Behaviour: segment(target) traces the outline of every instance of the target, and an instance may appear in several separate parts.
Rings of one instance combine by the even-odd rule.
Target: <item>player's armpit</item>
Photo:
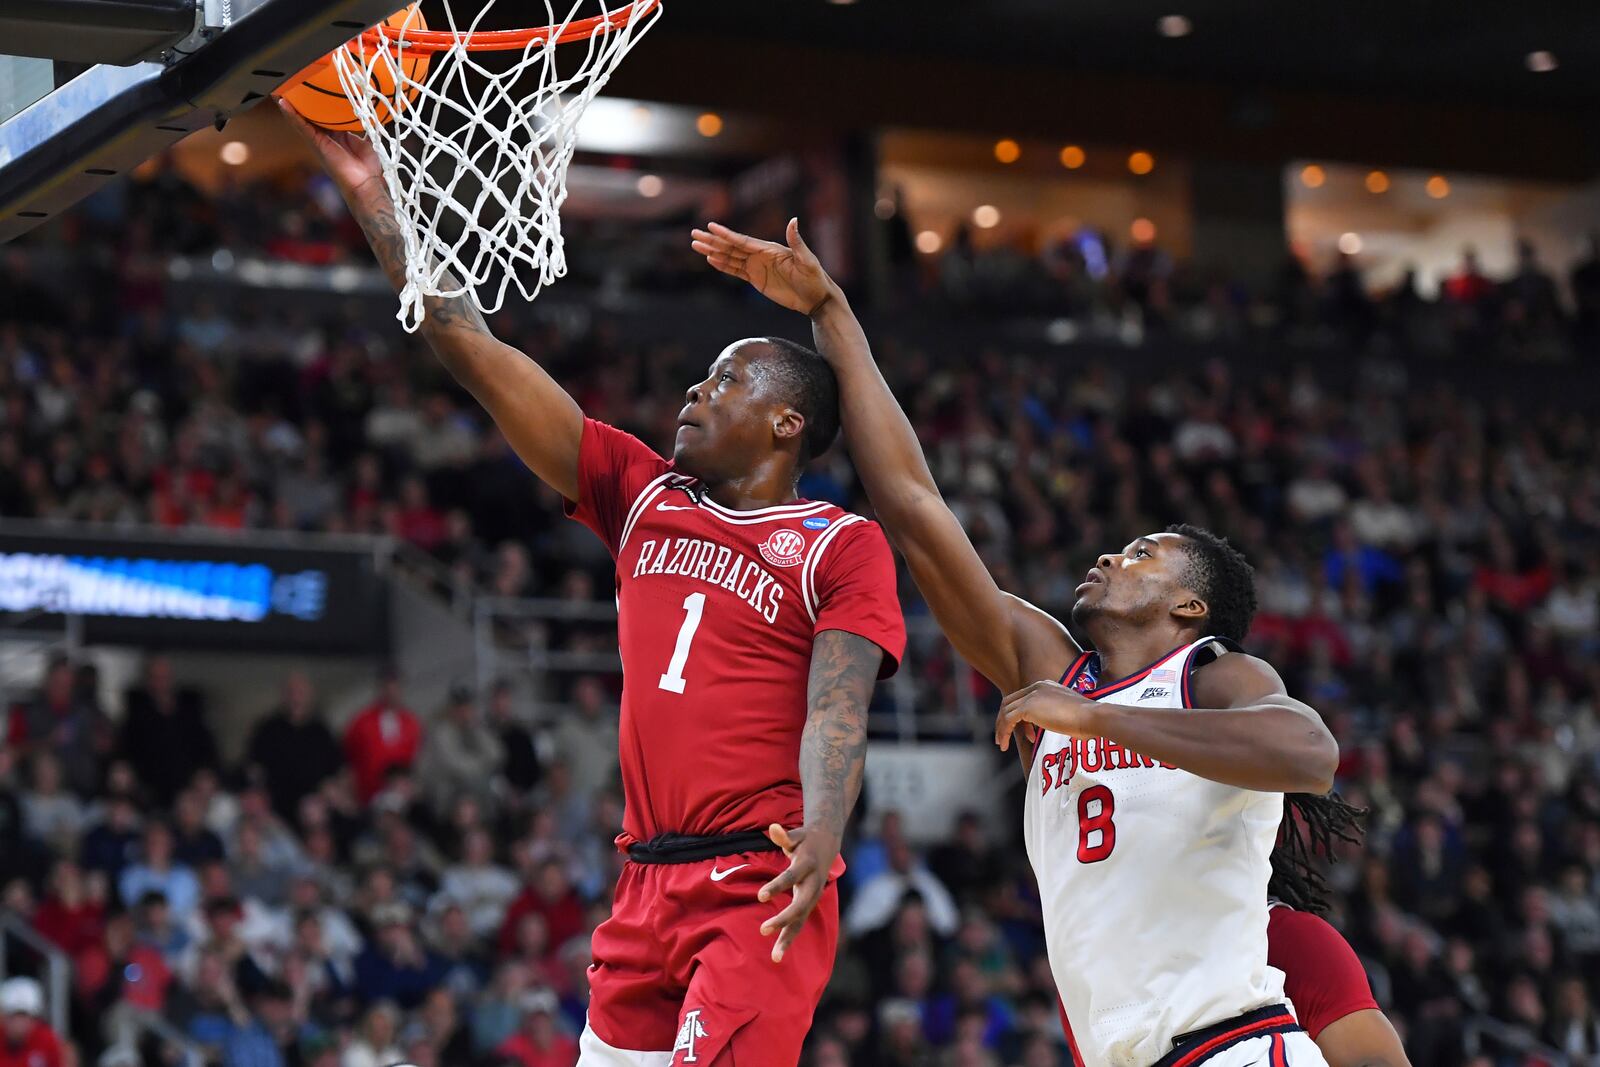
[[[1065,626],[1048,612],[1011,593],[1002,593],[1008,610],[1009,630],[1018,662],[1019,681],[1031,682],[1045,680],[1060,681],[1080,654],[1082,650]]]
[[[1317,1035],[1316,1043],[1330,1067],[1411,1067],[1395,1028],[1380,1010],[1368,1009],[1351,1013],[1329,1024]]]

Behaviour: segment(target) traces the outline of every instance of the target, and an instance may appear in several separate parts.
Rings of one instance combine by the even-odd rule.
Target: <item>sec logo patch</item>
[[[830,524],[829,518],[817,516],[804,519],[802,525],[808,529],[815,530],[821,530],[827,528]]]
[[[772,565],[780,567],[793,567],[803,560],[805,543],[804,538],[800,533],[791,529],[781,529],[775,531],[759,546],[759,550],[764,559]]]

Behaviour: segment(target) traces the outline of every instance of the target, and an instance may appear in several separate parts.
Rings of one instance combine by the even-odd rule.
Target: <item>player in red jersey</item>
[[[1268,916],[1268,963],[1285,973],[1285,994],[1294,1006],[1300,1024],[1314,1040],[1330,1067],[1411,1067],[1397,1033],[1374,999],[1364,969],[1354,952],[1337,930],[1316,914],[1275,901]]]
[[[1330,1067],[1411,1067],[1396,1031],[1373,998],[1365,971],[1348,942],[1318,914],[1326,910],[1326,884],[1313,860],[1317,854],[1332,858],[1335,841],[1358,842],[1362,810],[1352,807],[1336,795],[1295,794],[1286,798],[1286,811],[1279,842],[1271,857],[1273,873],[1269,885],[1268,963],[1285,973],[1284,989],[1301,1025],[1316,1043]]]
[[[495,340],[468,299],[428,300],[422,330],[444,365],[484,406],[523,461],[568,500],[568,512],[600,536],[615,559],[624,686],[619,741],[626,816],[618,844],[630,857],[616,889],[612,916],[594,932],[589,1021],[581,1043],[581,1065],[794,1065],[836,951],[840,837],[861,785],[867,704],[876,679],[893,671],[905,642],[889,545],[876,525],[827,503],[796,499],[795,484],[807,460],[831,446],[839,427],[837,382],[821,356],[792,342],[756,338],[731,344],[688,391],[670,463],[624,432],[585,417],[573,399],[529,357]],[[314,130],[290,114],[337,184],[392,282],[403,283],[404,254],[389,195],[370,146],[356,135]],[[780,826],[800,827],[792,836],[777,832],[790,857],[764,832]],[[781,911],[772,898],[793,892]]]

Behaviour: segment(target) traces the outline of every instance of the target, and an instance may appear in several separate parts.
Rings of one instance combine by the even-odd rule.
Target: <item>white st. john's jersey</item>
[[[1283,973],[1267,965],[1267,889],[1270,861],[1283,809],[1283,795],[1226,786],[1141,756],[1103,739],[1074,739],[1046,732],[1040,735],[1029,774],[1025,814],[1026,847],[1040,887],[1049,959],[1082,1067],[1148,1067],[1172,1050],[1172,1038],[1283,1000]],[[1193,670],[1230,651],[1230,641],[1209,637],[1170,653],[1144,671],[1115,682],[1097,678],[1098,657],[1086,652],[1062,680],[1091,699],[1185,713]]]

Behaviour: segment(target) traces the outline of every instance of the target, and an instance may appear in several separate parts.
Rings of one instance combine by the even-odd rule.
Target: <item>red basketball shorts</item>
[[[784,853],[770,850],[677,864],[627,863],[617,885],[612,916],[594,932],[588,1025],[581,1042],[580,1067],[662,1067],[687,1063],[712,1067],[791,1067],[797,1062],[817,1004],[834,964],[839,922],[837,886],[833,880],[780,964],[770,960],[776,937],[762,935],[760,925],[789,903],[787,894],[763,904],[756,897],[761,887],[789,866]]]

